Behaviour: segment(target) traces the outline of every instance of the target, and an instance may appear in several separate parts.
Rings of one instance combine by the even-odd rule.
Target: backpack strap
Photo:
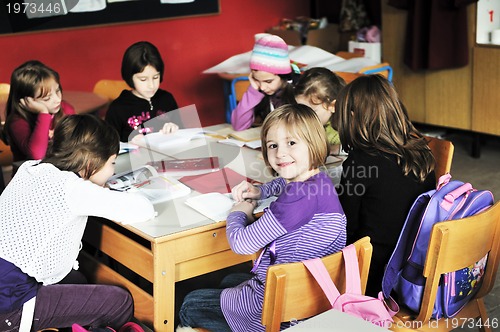
[[[451,174],[449,173],[447,173],[439,177],[437,187],[436,189],[438,190],[440,189],[449,182],[451,178]]]
[[[355,247],[352,243],[350,245],[342,249],[345,267],[346,281],[346,293],[362,295],[361,289],[361,285],[358,260]]]
[[[340,295],[339,291],[331,279],[329,274],[325,266],[320,258],[316,258],[308,260],[302,262],[313,276],[316,280],[319,285],[328,299],[332,307],[337,299]]]
[[[461,186],[450,192],[444,196],[443,200],[440,204],[440,205],[444,210],[449,211],[452,207],[455,201],[456,200],[465,194],[464,198],[466,198],[468,194],[469,193],[474,190],[471,184],[470,183],[466,183]],[[462,199],[462,201],[458,206],[458,207],[455,212],[459,210],[463,205],[465,203],[465,199]]]
[[[425,210],[434,192],[430,191],[422,194],[415,200],[406,219],[394,250],[385,269],[382,282],[382,289],[385,299],[389,298],[392,290],[395,286],[397,282],[397,276],[402,267],[404,261],[408,258],[406,254],[406,248],[412,233],[411,227],[407,227],[407,224],[413,220],[412,212],[415,213]]]

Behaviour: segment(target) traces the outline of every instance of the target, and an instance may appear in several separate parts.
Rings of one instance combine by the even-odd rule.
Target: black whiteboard
[[[5,34],[81,27],[108,24],[152,20],[157,20],[190,16],[208,15],[219,13],[219,0],[196,0],[186,3],[163,3],[159,0],[148,0],[106,1],[105,8],[100,10],[83,12],[71,12],[70,10],[77,4],[78,0],[18,0],[14,1],[0,0],[0,34]],[[63,13],[67,10],[67,15]]]

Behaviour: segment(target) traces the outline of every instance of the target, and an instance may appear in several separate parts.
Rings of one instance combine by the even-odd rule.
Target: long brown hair
[[[44,98],[50,91],[48,84],[51,80],[55,80],[62,92],[59,75],[56,71],[45,65],[41,62],[37,60],[31,60],[24,63],[15,69],[11,75],[9,96],[8,97],[6,107],[6,121],[3,134],[8,138],[9,127],[14,117],[18,116],[27,121],[31,129],[34,129],[38,115],[29,111],[24,109],[20,104],[21,99],[28,97],[37,98]],[[55,114],[53,118],[53,127],[57,124],[64,115],[61,111]]]
[[[379,75],[368,75],[357,78],[347,85],[338,95],[335,107],[339,115],[338,124],[339,134],[343,149],[347,151],[358,149],[373,154],[380,152],[395,156],[405,175],[412,173],[422,182],[434,170],[435,161],[431,151],[424,137],[413,125],[409,119],[407,112],[394,87],[388,80]]]
[[[104,121],[95,116],[88,114],[74,115],[67,116],[61,120],[54,130],[54,135],[48,147],[46,156],[41,163],[51,163],[60,170],[78,173],[82,172],[83,179],[87,179],[102,168],[111,156],[118,153],[119,149],[119,136],[116,130]]]

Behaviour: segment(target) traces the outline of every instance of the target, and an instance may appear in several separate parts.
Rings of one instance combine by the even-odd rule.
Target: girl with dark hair
[[[166,115],[154,122],[148,121],[178,108],[176,101],[171,93],[159,88],[164,76],[164,63],[157,47],[146,41],[140,41],[129,46],[125,52],[122,61],[121,76],[133,90],[123,90],[119,97],[112,102],[104,119],[117,130],[120,137],[120,141],[125,142],[131,141],[135,136],[159,130],[167,134],[175,132],[179,128],[180,120],[169,119]],[[154,128],[150,126],[158,122],[159,128]]]

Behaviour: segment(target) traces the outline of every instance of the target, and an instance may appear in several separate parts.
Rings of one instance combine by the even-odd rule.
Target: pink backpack
[[[346,273],[346,292],[341,294],[331,279],[327,270],[320,258],[303,261],[303,263],[316,280],[324,292],[332,306],[332,309],[338,310],[361,318],[374,324],[383,327],[388,328],[393,322],[392,316],[396,314],[399,308],[395,302],[391,300],[386,303],[383,299],[382,293],[379,294],[379,298],[375,298],[363,295],[361,291],[361,285],[359,272],[359,268],[355,246],[352,244],[342,249]]]

